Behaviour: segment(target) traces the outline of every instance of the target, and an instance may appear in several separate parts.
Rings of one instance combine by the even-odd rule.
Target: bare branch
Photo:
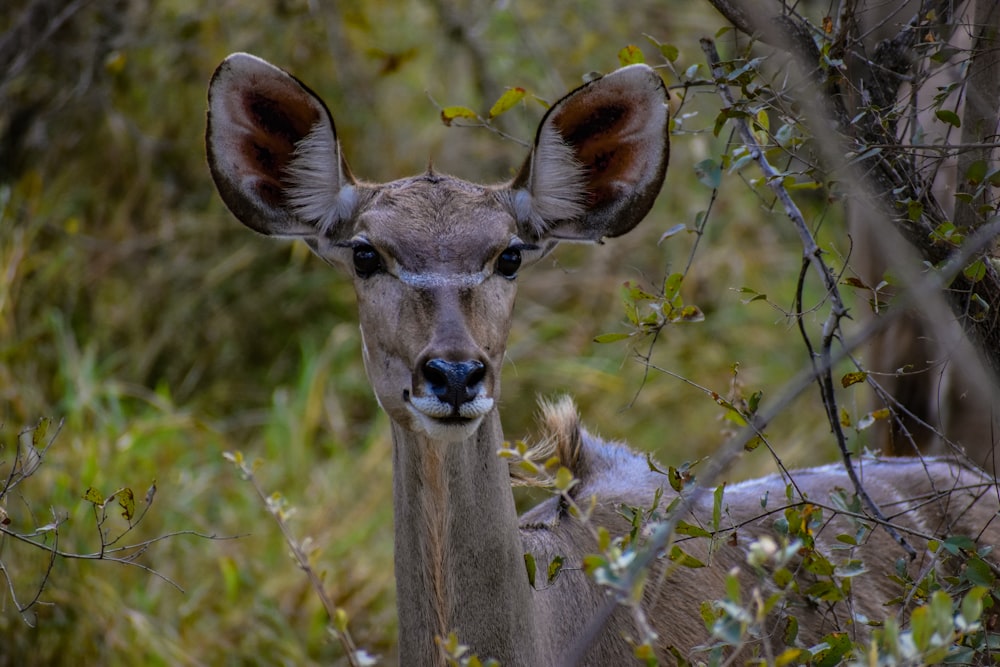
[[[347,627],[346,618],[330,597],[320,577],[310,563],[309,556],[303,547],[303,543],[296,538],[286,520],[287,510],[278,494],[268,495],[260,485],[255,474],[255,466],[243,459],[242,454],[226,452],[225,458],[236,465],[244,479],[248,481],[277,524],[298,566],[306,575],[311,586],[323,605],[329,619],[331,632],[340,643],[351,667],[361,667],[363,657],[368,655],[358,649]]]

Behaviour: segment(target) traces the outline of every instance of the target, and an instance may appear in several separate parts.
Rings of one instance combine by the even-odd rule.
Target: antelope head
[[[357,293],[366,369],[381,406],[401,428],[438,440],[457,441],[469,437],[495,405],[519,272],[542,257],[560,240],[596,242],[628,232],[647,214],[661,186],[667,165],[667,111],[661,78],[647,66],[630,66],[584,85],[549,108],[536,133],[533,149],[517,175],[508,183],[488,187],[431,172],[379,185],[355,180],[344,158],[331,114],[318,96],[289,74],[254,56],[234,53],[219,66],[210,85],[207,141],[210,170],[225,203],[242,223],[265,235],[303,239],[317,255],[351,275]]]

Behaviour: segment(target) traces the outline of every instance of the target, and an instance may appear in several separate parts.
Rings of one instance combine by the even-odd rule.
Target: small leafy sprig
[[[310,537],[299,540],[293,533],[288,521],[296,510],[280,492],[265,493],[256,476],[262,464],[260,458],[249,462],[240,451],[223,453],[224,458],[235,466],[244,480],[248,481],[278,526],[298,566],[306,575],[314,591],[321,601],[330,621],[329,632],[341,644],[350,667],[368,667],[378,664],[378,658],[364,650],[357,647],[348,628],[349,618],[345,609],[336,606],[328,593],[321,577],[311,565],[311,556],[315,553],[316,547]]]
[[[164,581],[183,593],[181,585],[163,573],[141,562],[140,558],[154,545],[165,540],[183,535],[188,535],[206,539],[228,539],[189,530],[176,531],[138,542],[128,542],[125,538],[134,531],[149,511],[156,494],[156,481],[149,486],[138,509],[134,491],[129,487],[123,487],[106,497],[93,487],[87,489],[82,498],[92,504],[99,543],[99,549],[91,554],[60,549],[61,530],[69,520],[67,513],[52,509],[49,523],[26,530],[13,527],[19,516],[13,516],[4,502],[14,490],[27,483],[40,468],[62,428],[62,421],[52,427],[52,420],[43,417],[36,425],[22,429],[16,434],[13,460],[0,489],[0,546],[7,538],[45,552],[47,556],[44,572],[28,598],[21,598],[15,580],[17,572],[0,556],[0,573],[6,582],[9,597],[26,624],[34,626],[34,608],[45,603],[42,596],[56,564],[61,559],[108,561],[138,568]],[[109,509],[117,504],[127,525],[117,532],[110,520]],[[0,440],[0,453],[7,449],[7,444]],[[0,458],[0,471],[7,464]]]

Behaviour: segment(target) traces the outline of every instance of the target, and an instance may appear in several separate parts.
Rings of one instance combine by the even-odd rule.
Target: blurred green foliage
[[[18,431],[45,416],[65,423],[39,471],[4,502],[13,529],[27,531],[63,514],[59,548],[85,554],[99,546],[85,490],[144,489],[156,479],[156,503],[137,531],[141,540],[188,529],[231,539],[171,538],[156,545],[140,561],[183,587],[183,593],[145,570],[109,563],[61,559],[46,576],[47,554],[27,545],[0,539],[0,555],[19,599],[30,598],[44,579],[43,601],[22,618],[0,593],[0,664],[319,664],[336,660],[340,650],[325,633],[327,619],[264,509],[221,454],[232,449],[263,460],[258,479],[297,506],[292,528],[319,544],[318,561],[337,605],[346,609],[357,644],[391,659],[395,634],[389,429],[364,379],[350,284],[299,246],[270,242],[243,230],[217,199],[204,160],[205,93],[213,68],[231,51],[248,50],[292,71],[328,101],[356,175],[386,181],[434,166],[475,181],[505,180],[523,159],[524,147],[484,130],[443,126],[436,105],[465,105],[484,115],[509,86],[525,87],[528,100],[494,121],[506,132],[529,142],[543,108],[530,99],[556,99],[590,72],[616,68],[620,49],[632,44],[659,58],[644,32],[678,51],[684,67],[700,62],[696,38],[722,20],[695,3],[635,1],[562,3],[364,0],[199,3],[188,0],[29,1],[0,4],[0,460],[9,466]],[[662,235],[680,222],[692,229],[711,198],[693,166],[721,150],[711,131],[717,102],[709,94],[686,102],[688,117],[674,139],[669,181],[654,212],[634,234],[598,248],[565,247],[523,278],[500,405],[509,438],[530,431],[536,395],[572,392],[589,426],[678,464],[712,452],[730,427],[712,396],[634,363],[627,343],[594,344],[594,336],[625,329],[620,287],[626,280],[653,287],[685,266],[696,234]],[[683,302],[700,307],[704,322],[680,322],[664,330],[650,361],[733,400],[762,390],[766,398],[808,360],[774,304],[789,307],[800,262],[796,236],[775,213],[736,190],[715,202],[698,254],[682,285]],[[834,458],[818,401],[768,428],[786,464]],[[770,469],[764,450],[749,456],[741,474]],[[769,297],[747,303],[741,287]]]

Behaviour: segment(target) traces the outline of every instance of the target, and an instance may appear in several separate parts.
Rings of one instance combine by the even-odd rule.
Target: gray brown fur
[[[707,538],[681,538],[677,541],[684,551],[709,565],[701,569],[679,568],[660,583],[652,576],[644,598],[647,614],[663,642],[689,656],[693,648],[710,639],[699,613],[701,603],[722,597],[726,573],[736,567],[746,594],[753,585],[762,585],[764,597],[776,591],[767,589],[770,579],[759,580],[746,560],[749,545],[763,535],[781,540],[773,525],[786,505],[787,478],[774,475],[725,487],[723,524],[713,546]],[[937,562],[927,547],[927,537],[965,535],[984,545],[1000,545],[1000,503],[996,481],[969,465],[950,459],[885,458],[861,460],[855,464],[868,492],[919,555],[906,565],[907,572],[916,577]],[[663,474],[652,471],[646,457],[619,443],[605,441],[584,431],[570,402],[543,405],[543,423],[554,455],[573,472],[579,482],[569,492],[577,504],[586,508],[592,495],[598,499],[590,524],[607,527],[613,535],[625,535],[631,527],[618,509],[623,505],[648,509],[658,488],[664,490],[660,507],[666,507],[676,496]],[[851,519],[826,510],[823,515],[830,520],[815,537],[818,548],[835,563],[858,556],[869,571],[853,580],[853,598],[833,605],[822,605],[793,594],[771,620],[780,652],[782,619],[791,614],[799,620],[799,642],[810,647],[828,633],[840,629],[865,638],[870,629],[853,618],[880,620],[901,611],[884,603],[905,593],[892,579],[898,559],[907,557],[886,531],[875,527],[860,546],[849,551],[835,538],[842,533],[853,535],[858,528]],[[534,554],[540,568],[559,555],[596,553],[598,547],[590,530],[566,511],[566,504],[554,496],[521,516],[521,530],[526,550]],[[589,619],[586,614],[561,614],[564,609],[597,609],[605,599],[602,591],[585,577],[578,562],[567,562],[554,584],[535,593],[540,614],[561,620],[545,626],[549,633],[542,644],[565,647],[579,637]],[[830,495],[841,490],[853,494],[841,464],[791,472],[796,488],[814,504],[831,507]],[[624,608],[615,614],[601,640],[588,657],[588,665],[608,665],[629,651],[628,639],[639,636],[630,616]],[[711,526],[713,494],[706,494],[685,521],[707,528]],[[812,575],[799,573],[804,589]],[[988,559],[1000,565],[996,551]]]

